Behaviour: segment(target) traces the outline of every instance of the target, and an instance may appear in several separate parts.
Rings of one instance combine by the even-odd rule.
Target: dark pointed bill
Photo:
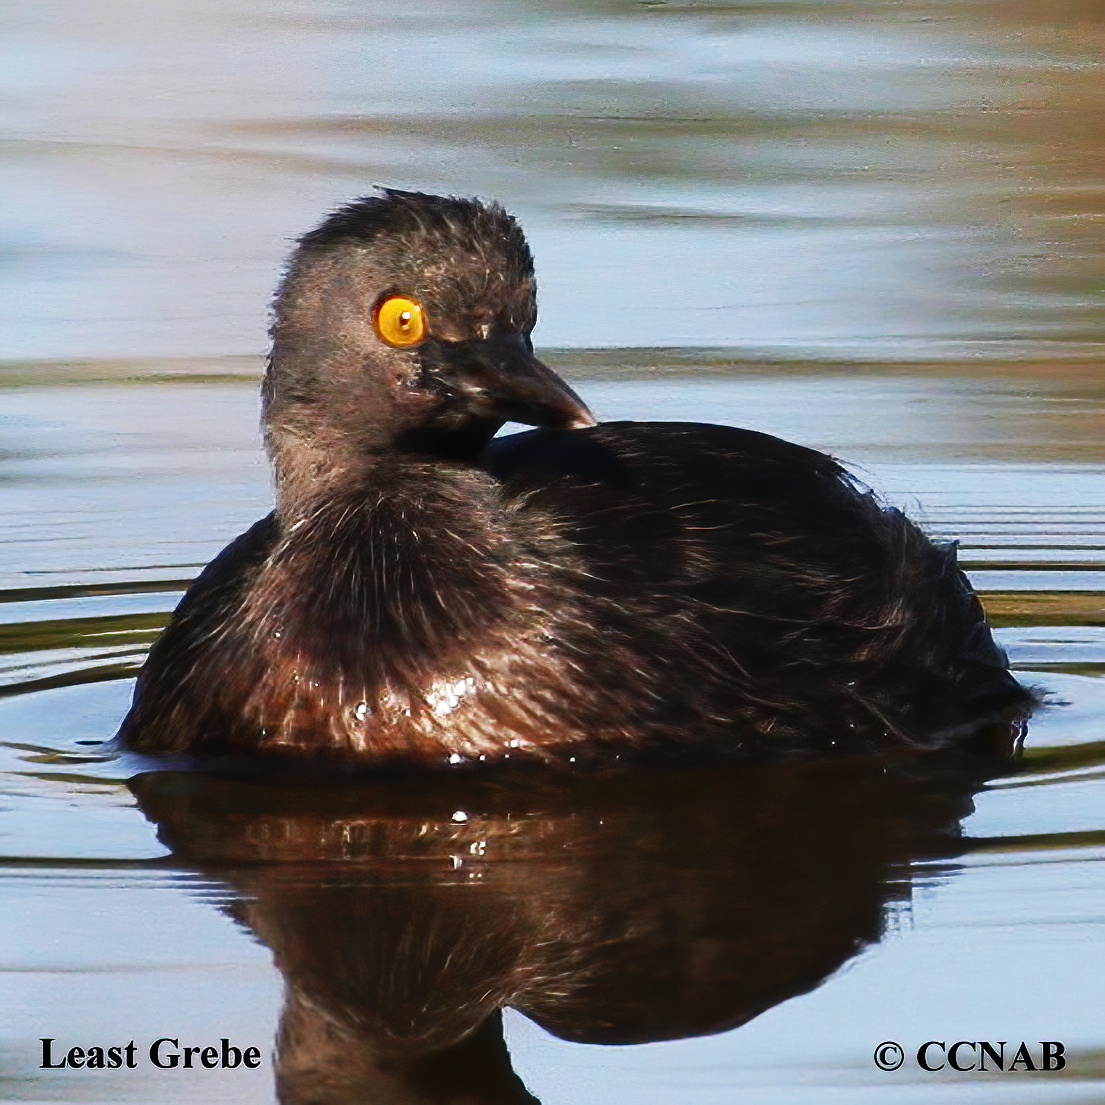
[[[467,341],[449,345],[442,343],[443,379],[462,396],[471,414],[547,428],[576,429],[595,425],[595,419],[585,404],[559,375],[535,357],[521,334],[497,335],[482,341]]]

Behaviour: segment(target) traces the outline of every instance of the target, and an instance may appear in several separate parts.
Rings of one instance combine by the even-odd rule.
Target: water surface
[[[500,197],[523,217],[537,256],[542,287],[542,343],[575,346],[716,345],[816,356],[1099,355],[1103,335],[1102,22],[1095,3],[991,2],[648,2],[569,0],[536,8],[506,0],[479,0],[457,10],[429,0],[406,6],[312,0],[224,3],[59,0],[5,12],[0,135],[6,202],[0,221],[0,322],[8,358],[254,353],[262,349],[266,303],[287,244],[325,210],[376,183]]]
[[[312,1064],[350,1076],[322,1099],[368,1101],[467,1086],[478,1100],[729,1103],[1091,1102],[1105,1100],[1105,682],[1105,435],[1101,11],[1092,3],[683,3],[568,0],[536,8],[499,0],[456,6],[277,0],[263,4],[57,0],[0,14],[0,512],[0,1099],[14,1101],[273,1101],[272,1041],[284,1016],[285,1101],[312,1089]],[[190,579],[229,540],[271,508],[255,399],[270,297],[288,243],[328,209],[376,183],[499,197],[521,217],[536,254],[542,295],[538,343],[603,418],[697,419],[747,426],[828,450],[959,551],[1020,677],[1046,694],[1016,774],[947,785],[835,767],[558,792],[299,795],[219,788],[101,748],[126,710],[134,671]],[[41,1071],[38,1038],[89,1047],[162,1037],[261,1048],[260,1071]],[[927,1040],[1063,1041],[1065,1070],[994,1074],[876,1070],[875,1045],[897,1039],[910,1052]],[[387,1041],[425,1031],[445,1058],[383,1071]],[[362,1025],[337,1049],[325,1030],[329,1015]],[[466,1043],[451,1040],[503,1004]]]
[[[200,1100],[219,1078],[219,1100],[269,1101],[273,1069],[173,1079],[172,1072],[38,1072],[29,1063],[39,1036],[90,1042],[166,1034],[200,1043],[225,1037],[269,1051],[281,1012],[319,972],[316,947],[374,948],[384,958],[321,977],[390,978],[417,917],[439,917],[425,938],[480,948],[493,918],[509,948],[570,944],[555,967],[577,987],[603,965],[601,1033],[591,989],[568,1005],[497,967],[512,1071],[539,1101],[661,1101],[782,1100],[926,1100],[937,1092],[970,1102],[988,1085],[1013,1100],[1096,1101],[1105,1079],[1099,996],[1105,970],[1102,793],[1105,757],[1105,479],[1105,457],[1093,439],[1105,386],[1043,367],[953,366],[875,373],[838,365],[745,366],[703,353],[551,353],[604,418],[663,414],[753,426],[847,455],[857,473],[921,518],[935,536],[953,536],[1022,679],[1047,691],[1049,704],[1031,724],[1022,772],[936,801],[876,789],[897,810],[888,822],[861,782],[772,775],[741,799],[746,780],[680,814],[676,795],[575,794],[566,807],[535,796],[485,799],[446,794],[406,813],[372,797],[310,813],[260,807],[241,828],[243,798],[180,791],[170,775],[126,786],[151,764],[98,751],[126,708],[132,672],[188,580],[225,541],[267,510],[271,491],[257,445],[255,379],[171,378],[156,361],[145,366],[152,382],[67,383],[5,392],[7,531],[2,550],[2,718],[5,1083],[9,1100]],[[936,1075],[877,1072],[870,1053],[882,1040],[946,1039],[1063,1040],[1070,1063],[1062,1074]],[[713,996],[685,1008],[669,996],[632,1031],[676,953],[652,937],[626,961],[610,955],[618,925],[604,909],[652,934],[666,909],[687,934],[681,955],[702,955]],[[442,981],[422,993],[444,1026],[470,1014],[471,1000]],[[774,943],[811,957],[774,980],[754,981],[776,958],[755,934],[771,921]],[[404,827],[436,826],[433,847],[411,855]],[[1084,433],[1047,441],[1051,405]],[[625,964],[640,954],[647,983],[626,992]],[[260,857],[235,850],[242,840],[284,840]],[[317,861],[353,863],[331,887]],[[625,857],[636,856],[645,889],[636,890]],[[136,806],[135,794],[176,858]],[[349,840],[376,841],[364,855]],[[833,797],[822,810],[807,795]]]

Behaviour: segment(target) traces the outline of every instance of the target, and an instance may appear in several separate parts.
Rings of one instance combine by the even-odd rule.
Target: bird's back
[[[1032,698],[1009,674],[1004,653],[994,642],[977,597],[957,565],[954,545],[933,543],[898,510],[886,507],[827,455],[753,431],[701,424],[609,423],[585,431],[539,431],[498,439],[487,448],[483,463],[529,511],[560,517],[583,566],[578,583],[592,615],[580,630],[616,697],[624,671],[645,669],[672,712],[702,731],[731,723],[729,738],[750,752],[889,743],[926,747],[952,743],[983,723],[1026,706]],[[596,647],[596,629],[607,642]]]

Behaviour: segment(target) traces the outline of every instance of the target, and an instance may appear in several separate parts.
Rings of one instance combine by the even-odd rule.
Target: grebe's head
[[[562,429],[594,423],[585,405],[557,375],[534,357],[530,337],[537,318],[533,261],[519,224],[496,203],[387,190],[339,209],[300,240],[274,304],[273,344],[262,395],[266,440],[276,464],[278,483],[362,463],[386,453],[407,452],[460,460],[474,456],[507,420]]]

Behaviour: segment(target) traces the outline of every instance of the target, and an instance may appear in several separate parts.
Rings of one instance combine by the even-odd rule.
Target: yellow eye
[[[388,297],[378,304],[375,310],[373,320],[376,333],[383,342],[395,347],[405,347],[417,344],[426,337],[428,328],[422,307],[417,301],[407,297],[398,295]]]

